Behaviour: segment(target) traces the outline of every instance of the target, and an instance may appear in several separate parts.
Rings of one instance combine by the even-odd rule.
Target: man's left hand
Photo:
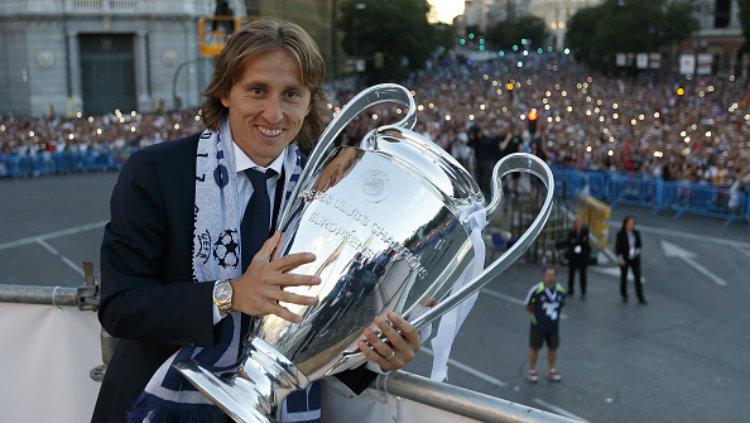
[[[387,339],[388,343],[380,340],[374,331],[369,328],[364,329],[364,336],[369,346],[362,340],[358,341],[358,346],[365,358],[379,365],[383,371],[394,371],[402,368],[414,358],[421,345],[421,340],[419,334],[413,326],[396,313],[388,311],[387,318],[393,325],[379,316],[375,318],[374,322]]]

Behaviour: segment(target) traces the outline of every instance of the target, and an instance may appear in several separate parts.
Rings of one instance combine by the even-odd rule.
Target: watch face
[[[230,283],[218,283],[214,291],[214,298],[217,303],[228,303],[231,299],[232,293],[232,289]]]

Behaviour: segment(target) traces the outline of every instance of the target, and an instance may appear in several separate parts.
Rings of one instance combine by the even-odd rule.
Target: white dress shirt
[[[243,173],[248,169],[255,169],[265,173],[269,168],[276,172],[275,176],[267,178],[267,188],[271,209],[271,216],[269,216],[269,222],[273,222],[274,204],[277,186],[280,176],[285,165],[288,170],[285,174],[286,184],[289,178],[292,168],[288,166],[287,148],[286,147],[273,162],[268,167],[263,167],[254,162],[235,142],[232,142],[233,148],[236,174],[236,192],[240,206],[240,216],[244,216],[245,210],[250,199],[253,193],[253,188],[249,178]],[[218,307],[215,303],[213,306],[213,322],[215,326],[221,319],[221,315],[219,311]]]

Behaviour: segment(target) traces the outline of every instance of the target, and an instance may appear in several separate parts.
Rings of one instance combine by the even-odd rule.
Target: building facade
[[[214,15],[215,0],[3,0],[0,4],[0,95],[4,100],[0,105],[0,114],[35,116],[81,112],[85,114],[101,114],[114,110],[146,112],[159,108],[198,106],[201,102],[200,92],[210,76],[212,61],[199,56],[197,22],[200,17]],[[244,14],[244,3],[238,3],[234,13]],[[179,97],[179,104],[175,104],[174,97]]]
[[[565,37],[567,29],[568,20],[581,8],[596,6],[602,2],[599,0],[530,0],[529,11],[530,14],[544,19],[549,37],[548,45],[558,50],[563,50],[566,46],[566,41]]]
[[[679,48],[681,54],[696,55],[696,73],[722,74],[727,75],[737,72],[747,76],[750,57],[746,54],[744,58],[739,56],[739,52],[745,41],[739,16],[739,9],[738,0],[711,0],[708,8],[697,15],[700,25],[700,30],[691,38],[682,42]],[[711,61],[701,66],[700,60]],[[706,71],[697,72],[703,69]]]
[[[494,0],[465,0],[464,21],[465,28],[478,28],[479,32],[486,32],[489,26],[489,13],[494,4]]]

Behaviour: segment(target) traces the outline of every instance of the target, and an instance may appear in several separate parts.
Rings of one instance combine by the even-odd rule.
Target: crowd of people
[[[411,77],[404,85],[413,90],[418,106],[418,123],[415,129],[449,151],[482,181],[488,181],[492,165],[505,154],[522,150],[537,154],[551,163],[583,170],[616,170],[669,180],[687,181],[743,190],[750,186],[750,100],[745,81],[733,77],[701,77],[692,81],[664,81],[651,77],[633,78],[613,78],[591,73],[567,55],[533,53],[508,55],[492,60],[474,61],[452,56]],[[52,152],[146,146],[203,130],[200,111],[190,111],[141,114],[124,110],[101,116],[79,116],[73,119],[47,118],[21,119],[4,116],[0,118],[0,154]],[[346,129],[345,138],[356,138],[378,125],[395,121],[405,110],[395,107],[378,107],[368,113],[369,119],[358,119]],[[342,89],[330,83],[328,91],[332,99],[330,109],[333,114],[362,87]],[[529,127],[529,118],[535,118],[535,131]]]
[[[419,111],[417,130],[450,151],[481,179],[495,161],[506,154],[518,151],[533,152],[551,163],[583,170],[613,170],[637,173],[643,176],[710,184],[717,187],[750,186],[750,100],[744,82],[732,77],[711,77],[684,83],[658,81],[654,78],[611,78],[593,74],[564,55],[519,55],[509,59],[474,62],[455,59],[426,71],[407,83],[416,95]],[[536,118],[533,129],[529,124],[529,117]]]
[[[3,116],[0,120],[0,155],[57,153],[74,152],[101,151],[129,148],[140,148],[165,141],[175,139],[204,130],[200,111],[193,110],[140,114],[134,111],[124,111],[116,110],[112,113],[98,116],[84,116],[80,113],[73,119],[64,119],[56,116],[44,118],[17,118]]]

